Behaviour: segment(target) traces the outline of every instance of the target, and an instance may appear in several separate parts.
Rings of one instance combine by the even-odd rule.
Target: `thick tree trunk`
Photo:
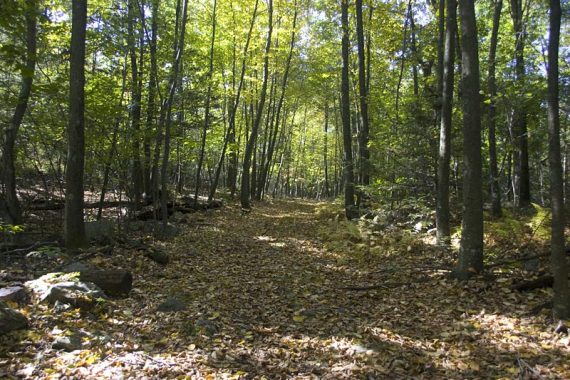
[[[354,177],[353,168],[352,145],[352,138],[350,114],[349,81],[349,35],[348,12],[348,0],[341,0],[341,5],[342,39],[342,59],[343,63],[341,81],[341,112],[343,131],[344,159],[343,159],[345,188],[344,189],[345,194],[344,198],[345,212],[348,219],[351,219],[354,215]]]
[[[273,0],[268,0],[268,30],[266,44],[264,54],[264,69],[262,85],[259,101],[257,106],[257,110],[249,139],[244,153],[244,157],[240,198],[241,204],[243,208],[248,209],[251,207],[250,202],[250,180],[250,170],[257,138],[256,140],[263,113],[266,97],[269,72],[269,55],[271,48],[271,44],[273,29]]]
[[[496,52],[498,40],[498,34],[500,23],[500,19],[502,8],[502,0],[496,0],[493,21],[492,33],[491,37],[489,54],[488,89],[490,98],[488,120],[489,126],[488,131],[489,153],[489,164],[490,184],[492,208],[492,214],[496,217],[500,217],[502,214],[501,197],[499,181],[499,175],[497,162],[496,143],[496,96],[497,94],[495,72],[496,60]]]
[[[565,254],[565,239],[564,235],[565,217],[560,141],[559,92],[559,63],[558,65],[561,15],[560,0],[550,0],[550,28],[548,54],[548,66],[547,70],[548,82],[548,114],[549,148],[550,179],[551,185],[552,232],[551,239],[551,264],[554,281],[553,313],[556,318],[565,319],[570,318],[570,290],[568,278],[568,260]]]
[[[35,0],[26,0],[25,5],[26,35],[26,60],[21,72],[21,85],[15,110],[11,120],[5,130],[5,139],[3,152],[2,165],[3,173],[2,178],[5,189],[5,198],[6,214],[8,223],[16,225],[22,223],[22,219],[21,210],[17,196],[16,185],[15,160],[16,160],[15,145],[20,126],[27,109],[29,98],[32,90],[33,80],[35,72],[36,61],[37,5]]]
[[[479,78],[478,38],[475,14],[474,3],[470,0],[459,0],[462,38],[462,64],[463,68],[462,77],[463,99],[463,140],[464,158],[463,181],[463,209],[462,232],[460,247],[458,268],[456,273],[458,278],[465,279],[483,270],[483,223],[481,141],[480,87]]]
[[[84,212],[83,208],[84,198],[83,184],[85,151],[84,132],[84,116],[85,56],[87,9],[87,0],[72,0],[72,9],[71,51],[70,66],[69,123],[67,131],[68,143],[66,172],[65,219],[65,240],[67,248],[74,249],[82,247],[86,244],[84,224]]]
[[[450,175],[451,141],[453,104],[455,41],[456,27],[456,10],[457,4],[455,0],[447,0],[447,27],[445,33],[442,86],[442,95],[441,118],[438,162],[437,177],[437,200],[436,215],[437,239],[440,244],[448,244],[450,237],[450,222],[449,197]]]

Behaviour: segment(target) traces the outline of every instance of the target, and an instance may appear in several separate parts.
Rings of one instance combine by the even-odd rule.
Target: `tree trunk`
[[[201,141],[200,152],[197,169],[196,177],[195,202],[197,205],[200,188],[201,173],[205,152],[206,139],[207,131],[210,126],[210,108],[212,88],[212,80],[214,65],[214,49],[216,30],[216,15],[217,1],[214,0],[212,15],[212,28],[210,45],[209,64],[209,70],[207,76],[208,85],[205,104],[205,111],[204,122]]]
[[[516,79],[519,89],[519,93],[516,100],[513,115],[513,128],[515,133],[516,163],[515,172],[516,192],[515,199],[518,199],[518,207],[524,207],[530,205],[530,185],[529,162],[528,148],[527,121],[524,98],[526,96],[524,91],[525,79],[524,47],[525,41],[525,32],[523,26],[523,0],[511,0],[511,10],[515,35],[515,71]]]
[[[456,273],[458,278],[465,279],[483,270],[483,223],[481,142],[481,128],[478,41],[474,4],[471,0],[459,0],[462,38],[462,64],[463,68],[462,77],[463,99],[463,141],[464,147],[463,192],[463,209],[462,232],[460,247],[458,268]]]
[[[100,200],[97,215],[97,220],[101,220],[102,216],[102,212],[109,180],[111,165],[116,156],[116,149],[119,129],[122,117],[120,111],[116,117],[111,140],[111,144],[105,164],[103,178],[103,182],[101,188]],[[124,96],[126,88],[127,60],[125,55],[125,61],[122,72],[122,78],[121,93],[118,104],[118,109],[121,110],[123,105]]]
[[[551,198],[552,220],[551,228],[552,232],[551,239],[551,264],[554,281],[553,311],[555,318],[566,319],[570,317],[570,290],[568,278],[568,261],[565,254],[565,245],[564,228],[565,224],[562,171],[560,145],[559,91],[559,63],[558,65],[561,15],[560,0],[550,0],[550,27],[548,53],[548,66],[547,70],[548,82],[548,120],[549,142],[549,155],[551,190]]]
[[[282,81],[280,98],[278,100],[275,118],[275,125],[273,129],[273,133],[271,134],[265,164],[261,169],[259,184],[259,191],[261,191],[265,188],[274,154],[276,142],[279,130],[280,120],[281,113],[285,97],[289,75],[291,62],[295,45],[296,37],[297,18],[298,14],[297,4],[297,0],[294,1],[294,10],[293,21],[289,51],[286,62]],[[283,128],[285,125],[283,122]]]
[[[83,208],[84,198],[83,184],[85,151],[84,134],[84,115],[85,57],[87,10],[87,0],[72,0],[72,9],[71,51],[70,64],[69,120],[67,132],[68,148],[67,152],[65,210],[65,241],[68,249],[74,249],[82,247],[86,244],[84,222],[84,212]]]
[[[161,204],[161,216],[164,230],[168,224],[168,212],[167,208],[168,198],[168,181],[167,174],[170,151],[170,133],[172,114],[172,109],[174,97],[178,82],[178,78],[180,71],[181,63],[184,52],[185,42],[185,34],[187,21],[188,5],[188,0],[184,0],[182,11],[182,18],[181,22],[178,42],[175,46],[174,64],[173,65],[169,82],[169,91],[162,107],[166,109],[165,115],[167,115],[163,121],[165,127],[163,159],[161,169],[161,192],[160,196]]]
[[[329,108],[328,101],[325,99],[324,114],[325,119],[324,124],[324,145],[323,152],[324,174],[324,189],[323,194],[327,199],[330,195],[330,189],[328,167],[328,142],[329,112]]]
[[[368,89],[366,81],[366,70],[365,53],[362,8],[362,0],[356,0],[356,27],[358,55],[358,68],[359,90],[360,111],[361,117],[362,127],[359,135],[360,139],[359,144],[360,166],[360,181],[362,185],[369,185],[370,181],[370,152],[368,148],[369,132],[368,99]]]
[[[489,127],[488,133],[489,149],[489,160],[490,182],[492,209],[492,215],[499,218],[502,214],[501,197],[499,181],[499,174],[497,164],[496,141],[496,96],[497,94],[495,72],[496,60],[496,52],[498,40],[498,34],[500,23],[500,19],[502,7],[502,0],[496,0],[493,21],[492,33],[491,37],[489,54],[488,89],[490,98],[488,119]]]
[[[144,153],[145,157],[143,171],[143,185],[146,196],[152,196],[153,190],[151,179],[151,169],[152,165],[151,150],[151,139],[153,127],[155,120],[156,104],[155,104],[157,88],[157,42],[158,22],[159,0],[153,0],[152,5],[151,38],[149,42],[150,68],[150,75],[148,87],[147,109],[144,144]]]
[[[352,139],[350,114],[349,83],[349,35],[348,12],[348,0],[341,0],[341,5],[342,39],[342,59],[343,63],[342,67],[341,86],[341,113],[343,129],[344,159],[343,166],[344,166],[345,190],[344,202],[346,215],[349,220],[353,217],[354,197],[354,178],[353,169],[352,146]]]
[[[128,44],[131,67],[131,91],[132,97],[130,106],[132,146],[133,151],[132,184],[133,208],[136,210],[140,205],[142,189],[142,170],[140,154],[140,131],[141,111],[142,89],[140,86],[142,83],[139,79],[139,71],[137,59],[137,54],[135,32],[136,7],[135,0],[129,0],[128,5]]]
[[[18,133],[27,108],[30,95],[32,90],[33,80],[35,72],[36,60],[37,7],[36,0],[26,0],[25,4],[26,36],[26,57],[25,64],[21,71],[21,85],[17,103],[14,113],[10,122],[5,129],[5,139],[2,164],[3,172],[3,183],[5,187],[5,202],[7,218],[8,223],[16,225],[22,223],[22,217],[16,189],[15,159],[16,161],[15,146]]]
[[[445,245],[449,243],[450,237],[450,222],[449,197],[450,175],[451,141],[452,120],[453,106],[455,42],[456,26],[456,10],[457,4],[455,0],[447,0],[447,27],[445,33],[442,86],[442,95],[441,118],[438,162],[437,177],[437,200],[436,215],[437,237],[438,242]]]
[[[243,54],[240,76],[237,92],[231,106],[230,111],[228,128],[227,133],[215,174],[213,183],[210,192],[209,198],[213,199],[216,191],[218,182],[221,172],[228,144],[230,148],[228,160],[228,171],[227,175],[228,181],[228,187],[232,197],[235,194],[237,181],[237,160],[238,156],[235,144],[236,130],[236,118],[239,107],[241,92],[244,84],[244,80],[246,69],[246,64],[249,46],[255,21],[257,14],[259,0],[256,0],[254,7],[249,29],[247,36]],[[236,63],[235,49],[236,45],[235,34],[234,32],[233,48],[232,71],[232,87],[235,91]]]
[[[250,169],[253,156],[256,139],[263,114],[267,90],[267,85],[269,74],[269,55],[271,47],[271,43],[273,28],[273,0],[268,0],[268,30],[264,56],[264,71],[261,91],[254,122],[252,126],[251,134],[246,146],[244,157],[240,198],[241,204],[243,208],[248,209],[251,207],[250,202]]]

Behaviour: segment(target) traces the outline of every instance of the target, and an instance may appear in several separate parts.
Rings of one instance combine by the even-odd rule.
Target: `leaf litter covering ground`
[[[568,336],[554,334],[548,314],[531,315],[530,310],[550,297],[546,290],[523,293],[511,292],[509,277],[489,282],[479,278],[463,285],[447,278],[446,272],[416,269],[450,262],[450,255],[425,245],[378,248],[364,256],[336,250],[326,251],[323,243],[336,233],[335,222],[315,216],[316,203],[280,201],[269,204],[260,204],[249,214],[243,215],[238,207],[230,206],[203,216],[196,214],[178,237],[160,244],[172,255],[171,264],[162,267],[134,252],[120,252],[104,259],[106,263],[118,261],[133,271],[136,280],[130,298],[110,301],[107,310],[94,315],[80,315],[77,310],[56,314],[48,306],[38,305],[23,309],[32,322],[29,330],[1,341],[0,376],[36,378],[221,378],[335,378],[570,378],[570,349]],[[51,349],[53,336],[76,330],[82,331],[84,349],[68,352]],[[164,313],[155,310],[169,296],[185,302],[184,311]],[[378,285],[364,292],[345,288]]]

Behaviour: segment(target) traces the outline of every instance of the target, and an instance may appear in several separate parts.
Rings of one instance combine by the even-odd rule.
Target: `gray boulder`
[[[75,332],[69,335],[57,337],[52,344],[52,348],[57,350],[61,349],[67,352],[69,352],[82,349],[82,338],[81,334]]]
[[[4,303],[0,301],[0,335],[3,335],[15,330],[26,328],[28,324],[28,320],[24,315],[17,311],[10,308]]]
[[[88,311],[94,308],[97,304],[99,298],[106,298],[102,290],[93,283],[80,281],[77,277],[70,274],[56,273],[52,273],[35,280],[26,282],[25,286],[32,290],[41,302],[46,302],[54,306],[58,302],[63,304],[67,304],[84,311]]]
[[[25,288],[21,286],[14,286],[0,289],[0,301],[8,301],[21,302],[25,301],[27,297],[27,293]]]

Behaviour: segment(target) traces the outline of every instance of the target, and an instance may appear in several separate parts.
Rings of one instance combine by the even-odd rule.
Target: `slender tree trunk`
[[[16,185],[15,160],[16,160],[15,145],[18,133],[27,108],[32,88],[35,71],[36,61],[37,6],[36,0],[26,0],[25,5],[26,37],[26,57],[25,64],[21,71],[21,84],[18,99],[14,113],[10,121],[5,130],[5,139],[2,162],[3,173],[2,177],[5,189],[6,214],[8,223],[16,225],[22,223],[22,217],[21,210],[17,196]]]
[[[413,83],[413,91],[415,99],[414,103],[417,107],[419,100],[419,85],[417,64],[418,58],[416,40],[415,22],[413,9],[412,6],[412,0],[410,0],[408,4],[408,9],[410,25],[411,47],[412,57],[411,61],[412,65]]]
[[[212,16],[212,27],[209,60],[209,69],[207,77],[208,83],[205,106],[205,112],[203,129],[202,134],[200,152],[196,176],[195,205],[197,207],[200,188],[201,173],[205,152],[206,139],[207,131],[210,126],[210,108],[212,88],[212,80],[214,65],[214,48],[216,32],[216,13],[217,1],[214,0]]]
[[[354,216],[354,178],[353,169],[352,146],[352,139],[350,114],[349,83],[349,41],[348,6],[348,0],[341,0],[341,18],[343,34],[342,35],[342,59],[343,63],[341,81],[341,113],[343,129],[344,158],[343,162],[345,183],[345,195],[344,199],[345,211],[347,218],[350,219]]]
[[[137,54],[135,32],[136,5],[134,0],[129,0],[128,5],[128,40],[131,69],[131,90],[132,96],[130,108],[131,115],[131,119],[133,159],[132,176],[133,207],[136,211],[140,205],[142,189],[142,170],[140,154],[140,130],[141,112],[142,90],[142,83],[139,79],[139,71],[137,59]]]
[[[517,193],[514,199],[518,199],[518,207],[524,207],[530,205],[530,182],[527,129],[527,121],[524,98],[525,72],[524,54],[525,34],[523,23],[523,0],[511,0],[511,10],[515,35],[515,73],[520,92],[514,108],[513,117],[513,128],[515,133],[516,161],[515,175],[516,189]]]
[[[454,40],[456,32],[456,8],[457,4],[455,0],[447,0],[447,27],[445,33],[442,86],[442,95],[441,118],[438,162],[437,179],[437,200],[436,215],[437,237],[438,242],[445,245],[449,243],[450,236],[449,203],[450,169],[451,147],[451,139],[453,104],[455,42]]]
[[[269,55],[271,47],[271,43],[273,28],[273,0],[268,0],[268,30],[264,56],[264,71],[261,91],[254,122],[252,126],[251,134],[246,146],[244,157],[241,188],[240,200],[243,208],[248,209],[251,207],[250,202],[250,173],[251,163],[254,153],[254,149],[258,132],[262,117],[266,98],[268,77],[269,77]]]
[[[560,0],[550,0],[550,28],[548,54],[548,66],[547,70],[548,82],[548,119],[549,141],[549,156],[551,191],[552,225],[551,246],[551,264],[554,281],[553,313],[556,318],[565,319],[570,318],[570,290],[568,278],[568,262],[565,252],[565,239],[564,235],[565,223],[565,212],[563,194],[563,184],[560,145],[559,87],[559,63],[558,65],[561,15]]]
[[[175,47],[175,57],[168,86],[169,92],[163,104],[165,119],[161,121],[165,128],[163,157],[161,169],[161,192],[160,196],[161,204],[161,216],[164,230],[168,224],[168,212],[167,208],[168,196],[168,176],[167,178],[170,149],[170,133],[172,114],[172,108],[174,97],[178,82],[178,78],[180,71],[181,63],[184,52],[185,35],[187,19],[188,4],[188,0],[184,0],[182,11],[182,20],[180,26],[180,33],[178,41]]]
[[[259,0],[256,0],[254,7],[249,29],[247,36],[243,54],[241,67],[240,78],[236,94],[231,106],[227,134],[219,159],[209,197],[211,199],[214,197],[221,172],[227,148],[230,144],[230,150],[228,160],[228,171],[227,175],[228,181],[228,185],[232,197],[235,195],[237,182],[237,167],[238,151],[235,145],[236,129],[236,118],[239,107],[241,94],[244,83],[248,51],[257,13]],[[236,63],[236,58],[235,51],[236,43],[234,34],[233,49],[232,72],[232,87],[235,91]]]
[[[475,14],[474,3],[470,0],[459,0],[462,38],[462,62],[463,70],[462,74],[463,90],[463,141],[464,147],[463,192],[463,209],[462,232],[460,247],[458,268],[456,273],[458,278],[465,279],[483,270],[483,223],[481,141],[480,88],[478,46],[478,38]]]
[[[151,177],[152,158],[151,157],[151,138],[154,124],[155,124],[157,82],[157,74],[158,70],[157,61],[157,42],[158,22],[159,0],[152,0],[151,39],[149,43],[150,67],[150,74],[148,88],[148,94],[146,120],[144,144],[144,154],[145,156],[143,172],[144,191],[147,196],[151,196],[154,190],[152,186]]]
[[[289,51],[286,62],[281,87],[280,97],[277,103],[277,106],[275,118],[276,122],[269,142],[269,146],[267,152],[266,162],[261,172],[260,184],[260,188],[265,188],[275,149],[276,140],[278,135],[282,108],[284,103],[287,87],[290,69],[290,67],[296,40],[296,32],[298,11],[297,6],[297,0],[294,0],[294,11],[291,38],[289,46]]]
[[[67,131],[68,139],[68,149],[66,169],[65,224],[65,241],[68,249],[75,249],[85,246],[84,212],[83,208],[84,200],[83,180],[84,172],[85,147],[84,134],[84,118],[85,54],[86,36],[87,0],[72,0],[72,9],[71,51],[70,64],[69,122]]]
[[[324,197],[330,197],[330,192],[328,161],[328,140],[329,118],[329,106],[327,101],[325,100],[324,114],[325,118],[324,127],[324,147],[323,151],[324,173],[324,192],[323,190]]]
[[[358,54],[358,68],[359,90],[360,111],[362,126],[360,133],[359,151],[360,157],[360,177],[362,185],[369,185],[370,181],[370,152],[368,148],[369,136],[368,96],[368,89],[366,81],[366,70],[364,36],[364,31],[362,9],[362,0],[356,0],[356,27]]]
[[[502,8],[502,0],[496,0],[493,19],[493,23],[489,54],[488,90],[490,98],[488,119],[489,125],[488,135],[489,149],[489,160],[490,182],[492,209],[492,214],[496,217],[500,217],[502,214],[501,197],[499,181],[499,174],[497,166],[496,139],[496,98],[497,94],[495,73],[496,69],[496,52],[498,40],[498,34],[500,23],[500,19]]]
[[[105,198],[109,181],[109,176],[112,162],[115,159],[119,128],[121,123],[121,112],[120,110],[116,117],[111,140],[111,146],[105,164],[103,178],[103,182],[101,187],[100,202],[99,208],[97,214],[97,220],[101,220],[102,216],[103,205]],[[125,55],[125,61],[122,72],[122,78],[121,93],[118,104],[118,110],[122,109],[126,87],[127,63],[127,58]]]

